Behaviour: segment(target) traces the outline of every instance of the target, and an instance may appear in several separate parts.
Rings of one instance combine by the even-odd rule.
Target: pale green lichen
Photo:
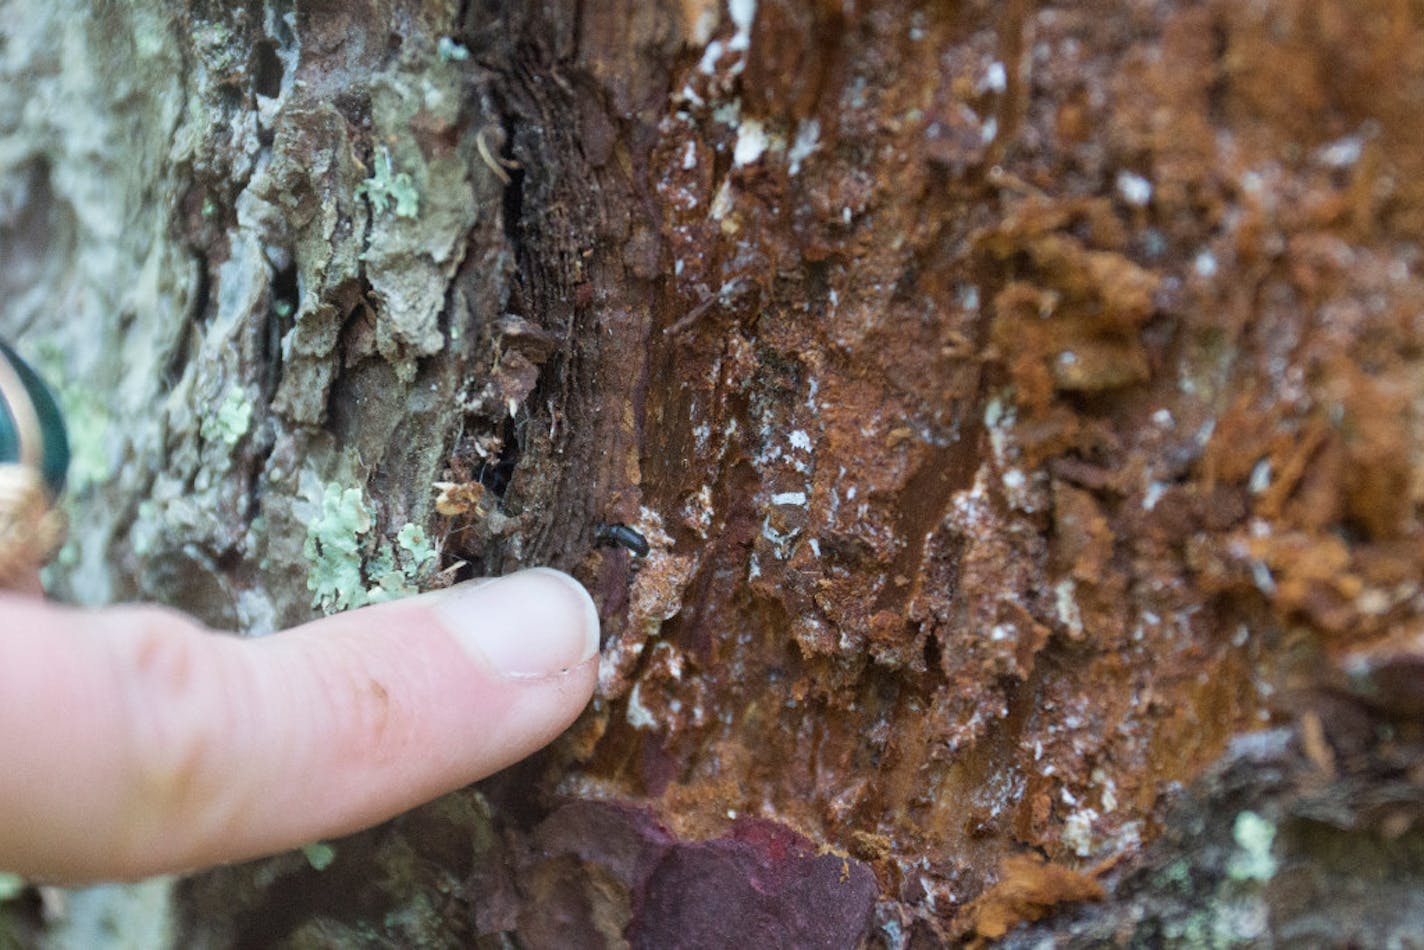
[[[1247,809],[1237,815],[1233,828],[1233,837],[1240,851],[1232,857],[1228,867],[1230,877],[1238,881],[1269,881],[1276,872],[1278,864],[1272,852],[1276,829],[1273,823]]]
[[[422,572],[438,554],[437,548],[432,544],[423,528],[413,523],[407,523],[398,531],[396,540],[399,547],[406,555],[405,562],[413,572]]]
[[[397,533],[394,549],[381,550],[371,562],[368,573],[378,581],[367,593],[367,603],[377,603],[412,595],[419,592],[420,582],[435,565],[439,552],[431,542],[423,528],[412,523],[406,523]]]
[[[313,605],[329,614],[374,603],[380,603],[419,593],[420,583],[437,564],[439,553],[422,527],[409,522],[400,528],[393,542],[384,542],[372,553],[364,541],[374,522],[359,488],[342,489],[337,483],[326,484],[317,515],[309,524],[303,552],[309,563],[308,587],[313,593]]]
[[[25,880],[19,875],[9,872],[0,872],[0,901],[5,901],[13,899],[21,894],[26,886]]]
[[[215,413],[203,419],[201,426],[201,433],[204,439],[211,441],[220,440],[229,445],[235,445],[250,429],[253,407],[241,387],[233,386],[227,393],[222,403]]]
[[[362,570],[362,537],[371,530],[372,520],[359,488],[342,489],[337,483],[328,483],[321,500],[319,514],[309,523],[303,552],[309,564],[307,586],[313,593],[312,605],[329,614],[360,606],[368,601]]]
[[[302,846],[301,850],[311,867],[318,872],[325,870],[334,862],[336,855],[335,847],[324,842],[315,842]]]
[[[374,211],[381,212],[393,206],[396,216],[403,218],[416,218],[419,210],[419,196],[412,177],[406,172],[394,172],[392,159],[389,150],[382,148],[376,157],[376,167],[372,176],[359,184],[356,189],[356,194],[366,196]]]
[[[468,49],[447,36],[441,36],[437,42],[437,55],[442,62],[465,61],[471,57]]]

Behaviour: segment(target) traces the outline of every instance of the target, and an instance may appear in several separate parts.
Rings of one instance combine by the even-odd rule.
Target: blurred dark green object
[[[61,412],[50,390],[28,364],[17,355],[11,347],[0,340],[0,357],[10,365],[21,382],[38,421],[42,443],[41,452],[41,466],[45,481],[53,493],[57,495],[63,487],[70,458],[69,444]],[[17,423],[16,408],[4,401],[0,413],[0,463],[19,463],[23,457],[21,426]]]

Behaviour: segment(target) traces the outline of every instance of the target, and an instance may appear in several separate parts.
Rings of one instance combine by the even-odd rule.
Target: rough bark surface
[[[902,947],[1005,938],[1127,942],[1382,941],[1422,929],[1418,756],[1424,605],[1424,277],[1424,9],[1404,2],[835,4],[806,0],[502,4],[482,1],[0,4],[0,325],[59,382],[78,450],[69,502],[77,530],[51,580],[58,595],[81,602],[156,599],[248,636],[472,575],[546,562],[573,571],[593,589],[606,625],[599,698],[548,754],[363,836],[179,883],[171,901],[181,946],[729,945]],[[622,522],[649,539],[647,557],[595,544],[597,526]]]

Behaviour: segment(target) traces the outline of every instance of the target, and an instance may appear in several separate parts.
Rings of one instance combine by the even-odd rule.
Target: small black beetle
[[[649,554],[650,548],[648,541],[640,532],[624,524],[619,523],[610,525],[600,524],[595,531],[595,538],[598,544],[622,547],[640,557],[645,557]]]

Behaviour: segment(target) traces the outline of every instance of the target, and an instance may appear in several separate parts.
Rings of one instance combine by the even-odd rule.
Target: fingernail
[[[488,662],[496,671],[507,677],[536,677],[560,673],[597,655],[599,644],[599,622],[596,608],[584,587],[567,574],[548,568],[534,568],[490,581],[470,581],[431,595],[433,610],[464,647]]]

